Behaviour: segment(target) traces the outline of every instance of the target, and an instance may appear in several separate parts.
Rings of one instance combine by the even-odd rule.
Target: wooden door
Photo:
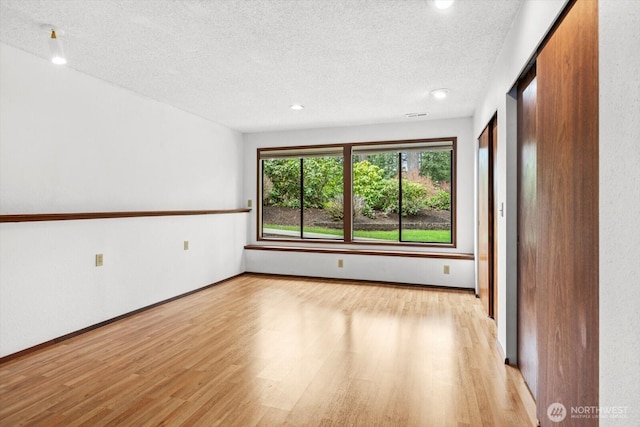
[[[518,86],[518,254],[517,258],[518,268],[518,289],[517,293],[518,321],[518,366],[534,398],[536,397],[538,366],[536,322],[536,260],[537,244],[536,201],[537,181],[536,173],[537,161],[536,114],[537,85],[535,67],[521,80]]]
[[[491,229],[492,235],[492,278],[489,288],[491,299],[489,310],[489,316],[494,318],[497,325],[498,321],[498,256],[497,252],[498,244],[498,218],[501,211],[498,200],[498,185],[499,181],[498,176],[499,169],[497,164],[498,158],[497,116],[494,116],[489,125],[491,130],[490,137],[491,148],[490,153],[492,167],[491,171],[492,181],[492,186],[490,198],[491,202],[491,207],[492,225]]]
[[[478,286],[479,296],[486,311],[489,316],[493,316],[493,289],[492,285],[493,279],[493,235],[492,231],[493,227],[493,204],[492,195],[493,191],[491,145],[491,129],[488,125],[479,137],[478,164],[478,271]]]
[[[598,2],[594,0],[576,0],[569,8],[542,48],[537,58],[537,231],[536,305],[539,366],[537,389],[537,408],[539,420],[546,426],[557,425],[547,417],[547,408],[554,402],[562,403],[569,411],[571,407],[597,407],[599,382],[598,279],[599,275],[598,238]],[[568,426],[598,426],[598,418],[579,419],[569,416],[561,424]]]

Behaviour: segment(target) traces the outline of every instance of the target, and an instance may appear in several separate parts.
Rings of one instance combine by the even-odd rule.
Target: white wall
[[[640,222],[640,145],[640,124],[637,117],[640,112],[640,80],[638,76],[640,61],[638,50],[640,43],[640,4],[635,0],[599,0],[599,151],[600,242],[599,246],[600,268],[599,274],[600,380],[600,406],[617,406],[628,407],[627,418],[614,419],[606,418],[600,420],[600,426],[623,426],[640,425]]]
[[[248,272],[305,276],[376,281],[404,284],[431,285],[473,289],[473,278],[475,274],[474,261],[432,258],[392,257],[346,254],[334,254],[299,252],[289,252],[258,250],[246,250],[245,255],[245,265]],[[450,274],[444,274],[444,265],[450,266]],[[338,268],[339,259],[343,260],[343,268]]]
[[[242,174],[240,160],[242,137],[239,133],[169,106],[135,94],[65,67],[56,67],[44,60],[5,45],[1,45],[1,116],[0,196],[2,213],[67,212],[94,211],[196,209],[238,207],[242,190]]]
[[[473,253],[474,236],[473,201],[474,175],[474,156],[471,117],[445,120],[433,120],[387,124],[245,134],[244,147],[244,198],[256,201],[257,148],[322,144],[444,137],[457,136],[457,248],[428,248],[434,252]],[[451,267],[451,274],[447,277],[443,276],[442,260],[420,259],[403,259],[396,257],[343,256],[320,254],[298,254],[283,252],[268,254],[263,251],[246,251],[246,271],[360,279],[385,280],[400,282],[474,288],[475,279],[473,261],[446,261]],[[253,210],[246,240],[257,244],[256,227],[257,210]],[[356,246],[339,244],[339,248],[381,249],[378,247]],[[345,268],[337,269],[337,258],[345,258]]]
[[[516,177],[517,153],[516,99],[508,94],[567,2],[566,0],[538,0],[523,2],[492,70],[492,79],[488,84],[486,93],[477,106],[473,126],[473,135],[477,138],[496,111],[498,122],[498,148],[497,163],[499,171],[497,202],[504,204],[504,216],[498,216],[498,328],[497,340],[511,364],[517,362],[517,185]]]
[[[246,231],[246,214],[209,216],[136,218],[0,224],[0,259],[2,266],[0,273],[0,355],[7,355],[32,346],[137,309],[230,277],[245,271],[242,256]],[[104,253],[104,266],[94,267],[95,253]],[[183,251],[183,240],[189,240],[189,251]]]
[[[239,207],[242,193],[241,134],[208,121],[77,72],[67,67],[57,67],[44,60],[0,43],[0,212],[4,214],[152,210],[227,209]],[[15,352],[144,306],[209,284],[242,272],[247,214],[0,224],[0,357]],[[95,253],[104,253],[104,267],[94,267]],[[183,240],[190,240],[190,251],[182,251]]]

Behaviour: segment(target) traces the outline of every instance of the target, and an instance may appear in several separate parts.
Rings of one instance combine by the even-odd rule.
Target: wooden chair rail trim
[[[348,255],[386,256],[425,258],[454,259],[461,260],[474,260],[474,255],[469,253],[433,252],[411,251],[375,250],[350,249],[328,248],[317,248],[303,247],[281,246],[255,245],[246,245],[244,250],[255,250],[278,251],[291,252],[314,253],[322,253]]]
[[[252,210],[244,207],[239,209],[198,210],[136,211],[112,212],[55,213],[31,214],[12,214],[0,215],[0,223],[17,222],[59,221],[68,220],[108,219],[117,218],[147,217],[170,216],[207,215],[241,213],[249,212]]]

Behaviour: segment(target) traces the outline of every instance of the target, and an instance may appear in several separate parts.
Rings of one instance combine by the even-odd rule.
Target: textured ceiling
[[[60,28],[69,67],[243,132],[419,120],[405,118],[404,113],[429,112],[427,119],[472,115],[476,102],[483,93],[491,68],[522,0],[459,0],[445,12],[438,10],[426,0],[0,0],[0,41],[42,57],[48,57],[47,31],[41,28],[42,23]],[[444,101],[437,101],[428,95],[431,90],[443,87],[450,88],[450,97]],[[288,107],[296,102],[306,106],[303,111],[292,111]]]

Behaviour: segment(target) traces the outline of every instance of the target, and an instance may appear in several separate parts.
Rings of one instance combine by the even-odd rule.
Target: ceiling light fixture
[[[410,118],[414,118],[425,117],[429,114],[426,112],[416,112],[412,113],[405,113],[405,117]]]
[[[57,36],[56,32],[53,28],[49,39],[49,43],[51,56],[51,60],[54,64],[58,65],[62,65],[66,64],[67,60],[66,60],[60,39]]]
[[[301,110],[305,108],[303,105],[299,104],[294,104],[290,106],[290,109],[295,110]]]
[[[445,88],[440,88],[442,89],[437,89],[432,91],[431,93],[433,97],[439,100],[442,100],[448,97],[449,90]]]
[[[452,6],[452,5],[454,2],[454,0],[433,0],[433,3],[435,7],[441,10],[447,9]]]

